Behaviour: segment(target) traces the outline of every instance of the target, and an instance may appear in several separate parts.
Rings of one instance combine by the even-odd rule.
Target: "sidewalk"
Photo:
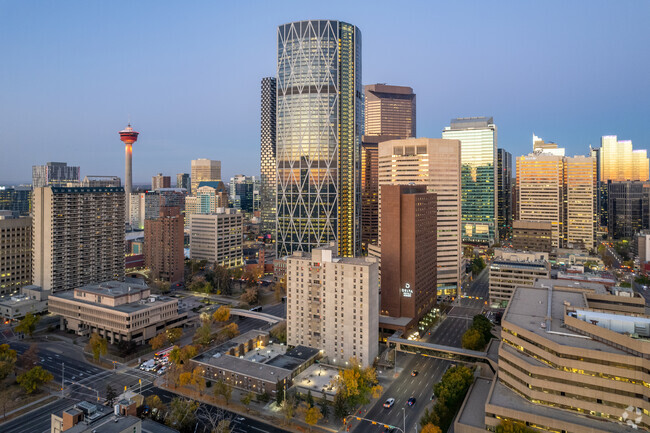
[[[53,397],[58,397],[52,394],[43,397],[39,399],[22,406],[13,410],[6,412],[4,415],[0,415],[0,420],[1,420],[16,412],[24,410],[26,408],[31,407]],[[26,412],[27,413],[30,411]]]

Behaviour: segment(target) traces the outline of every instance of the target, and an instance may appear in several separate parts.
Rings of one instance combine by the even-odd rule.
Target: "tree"
[[[206,387],[206,382],[204,376],[204,371],[202,367],[195,367],[192,373],[192,379],[191,383],[199,393],[199,395],[203,395],[203,393]]]
[[[167,329],[166,332],[167,338],[172,345],[176,343],[182,336],[183,332],[181,328],[173,328],[171,329]]]
[[[238,325],[235,323],[230,323],[221,330],[222,335],[223,335],[229,339],[231,339],[239,335]]]
[[[377,382],[375,369],[371,366],[362,368],[357,359],[353,357],[349,361],[350,368],[340,371],[335,384],[339,388],[347,402],[347,407],[355,407],[361,404],[365,404],[369,402],[371,396],[382,394],[383,389]]]
[[[232,396],[233,388],[230,384],[223,381],[223,380],[219,379],[214,386],[214,393],[215,397],[223,397],[227,405],[228,405]]]
[[[242,404],[246,407],[247,411],[249,410],[249,406],[254,396],[252,392],[250,392],[242,396],[240,400]]]
[[[462,365],[448,369],[443,376],[442,380],[434,386],[434,392],[438,399],[433,409],[433,413],[425,413],[425,417],[421,418],[421,425],[425,425],[430,422],[440,427],[442,431],[447,431],[464,398],[466,393],[474,379],[472,370]],[[423,422],[426,418],[427,422]]]
[[[2,406],[3,414],[3,418],[6,418],[6,414],[8,403],[14,402],[18,396],[19,392],[16,387],[5,387],[0,394],[0,405]]]
[[[155,415],[157,419],[161,413],[166,412],[167,408],[160,398],[156,395],[148,395],[145,400],[145,404],[150,408],[152,415]]]
[[[212,290],[212,285],[208,282],[207,282],[205,278],[200,276],[192,277],[192,280],[188,287],[189,290],[198,292],[203,293],[210,293]]]
[[[284,400],[285,390],[283,383],[279,382],[276,382],[276,403],[278,406],[282,404],[283,400]]]
[[[157,350],[167,345],[168,343],[168,338],[166,332],[162,332],[157,335],[149,340],[149,344],[150,344],[152,350]]]
[[[193,400],[176,397],[170,402],[169,415],[167,418],[167,424],[171,427],[175,428],[182,432],[187,431],[192,431],[195,424],[195,413],[199,407],[199,403]]]
[[[200,327],[196,330],[193,338],[194,342],[203,346],[207,346],[211,342],[212,336],[212,325],[211,321],[204,321]]]
[[[319,402],[320,409],[322,414],[323,414],[323,417],[327,418],[329,414],[329,410],[330,406],[328,399],[327,401],[327,396],[325,392],[326,391],[322,391],[322,396]]]
[[[21,385],[27,394],[31,394],[32,392],[37,391],[39,387],[53,380],[53,376],[51,373],[39,366],[36,366],[28,371],[18,376],[16,380],[19,385]]]
[[[473,257],[474,253],[473,252],[474,250],[472,246],[465,246],[463,249],[463,256],[469,258]]]
[[[314,406],[314,400],[310,390],[309,389],[306,398],[306,402],[309,408],[310,408]]]
[[[242,278],[246,280],[246,283],[247,287],[252,287],[256,285],[258,281],[258,277],[256,273],[250,270],[246,270],[242,276]]]
[[[521,423],[510,421],[503,420],[496,428],[496,433],[534,433],[534,430]]]
[[[227,305],[222,305],[214,312],[212,318],[217,322],[225,322],[229,320],[230,318],[230,309]]]
[[[296,410],[296,404],[297,402],[295,397],[292,393],[286,397],[283,403],[281,409],[284,416],[286,422],[287,422],[294,417]]]
[[[230,425],[230,420],[225,419],[220,421],[219,422],[216,429],[214,433],[229,433],[231,432]]]
[[[287,334],[286,329],[287,325],[286,324],[286,320],[275,325],[270,331],[270,335],[274,338],[278,340],[278,342],[286,344],[287,340]]]
[[[286,294],[286,281],[284,277],[274,284],[274,293],[275,301],[279,303]]]
[[[162,294],[165,294],[170,292],[170,290],[171,286],[169,282],[160,280],[157,280],[152,284],[157,291]]]
[[[259,295],[259,291],[257,287],[251,287],[246,289],[244,293],[241,296],[241,300],[246,303],[250,305],[256,304],[258,301]]]
[[[4,380],[8,376],[14,372],[17,359],[17,354],[15,350],[11,349],[8,344],[2,344],[0,347],[0,380]]]
[[[98,362],[102,355],[106,355],[107,351],[107,346],[108,344],[106,339],[102,337],[97,333],[92,333],[88,345],[93,355],[94,360]]]
[[[471,265],[471,269],[474,276],[478,275],[486,266],[484,259],[478,256],[472,260]]]
[[[422,428],[421,433],[442,433],[441,428],[436,425],[430,423],[425,425]]]
[[[624,281],[619,283],[619,286],[623,288],[631,288],[631,283]]]
[[[349,411],[348,406],[347,400],[340,389],[336,394],[334,398],[333,404],[334,414],[337,418],[343,419],[347,416]]]
[[[479,330],[475,328],[469,328],[462,336],[461,340],[461,344],[462,348],[472,350],[482,350],[485,346],[485,342]]]
[[[132,340],[122,340],[117,343],[117,346],[118,352],[121,357],[125,357],[129,355],[135,351],[137,346],[136,342]]]
[[[305,421],[309,426],[311,432],[311,430],[312,426],[318,423],[323,417],[323,415],[320,410],[316,407],[309,407],[305,412]]]
[[[113,407],[113,403],[117,395],[116,391],[108,384],[106,387],[106,400],[109,406]]]
[[[20,356],[19,361],[20,366],[24,369],[27,370],[31,368],[38,363],[39,359],[38,352],[38,347],[35,343],[30,345],[30,347]]]
[[[16,326],[15,331],[23,333],[28,335],[32,337],[34,331],[35,331],[37,323],[41,320],[39,316],[35,316],[31,313],[27,313],[25,317],[21,319],[18,325]]]

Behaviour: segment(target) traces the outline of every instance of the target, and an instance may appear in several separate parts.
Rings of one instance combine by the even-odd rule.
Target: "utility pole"
[[[405,419],[405,408],[402,408],[403,412],[403,431],[406,432]]]
[[[64,364],[62,361],[62,373],[61,388],[61,392],[62,392],[61,396],[64,397]]]

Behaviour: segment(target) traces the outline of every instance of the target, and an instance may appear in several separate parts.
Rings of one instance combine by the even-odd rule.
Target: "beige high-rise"
[[[565,216],[566,241],[567,245],[582,246],[588,249],[593,248],[595,240],[595,233],[597,221],[597,211],[595,204],[597,187],[596,182],[596,161],[594,157],[579,156],[565,157],[565,192],[566,198],[565,203],[566,207]]]
[[[378,173],[379,185],[421,183],[427,184],[427,192],[437,194],[437,274],[438,292],[460,291],[461,219],[460,141],[447,139],[412,138],[401,140],[393,140],[379,143],[378,158]],[[381,214],[379,220],[381,246]]]
[[[364,85],[365,99],[365,136],[390,136],[407,138],[416,136],[416,97],[411,87],[389,85],[383,84]]]
[[[191,160],[191,190],[195,191],[201,181],[221,181],[221,161],[205,159],[205,158]]]
[[[238,267],[243,265],[242,245],[243,241],[243,214],[235,209],[219,208],[215,214],[193,214],[189,216],[190,224],[190,259],[204,260],[226,267]]]
[[[634,180],[645,181],[649,180],[649,172],[650,168],[646,150],[634,150],[632,141],[626,140],[618,141],[617,136],[603,136],[601,140],[601,152],[600,165],[601,181],[606,183],[608,181],[623,181]]]
[[[302,345],[322,350],[331,363],[342,364],[354,356],[364,366],[371,365],[378,354],[379,305],[378,278],[378,267],[375,257],[342,258],[336,257],[336,246],[315,249],[310,253],[296,251],[287,259],[287,343],[293,346]]]
[[[33,256],[32,283],[52,292],[76,288],[88,284],[114,280],[123,280],[125,271],[125,210],[124,189],[120,187],[44,187],[33,190]]]
[[[23,217],[15,218],[4,213],[11,214],[11,211],[0,211],[0,295],[16,291],[22,287],[31,284],[32,274],[32,217]]]

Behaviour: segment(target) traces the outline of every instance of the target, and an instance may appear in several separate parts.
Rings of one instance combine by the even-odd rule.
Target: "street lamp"
[[[403,431],[406,432],[405,419],[405,409],[404,407],[402,408],[403,412]]]

